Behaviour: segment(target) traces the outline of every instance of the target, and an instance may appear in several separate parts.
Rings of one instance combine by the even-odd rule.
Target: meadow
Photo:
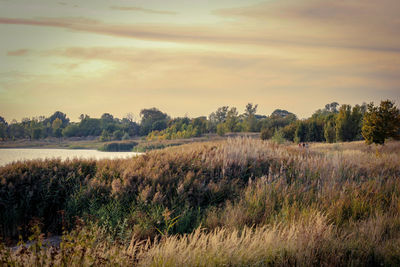
[[[186,144],[153,151],[132,159],[104,160],[55,160],[18,162],[0,168],[0,232],[2,239],[0,258],[4,265],[21,266],[29,265],[48,266],[134,265],[139,266],[263,266],[268,265],[289,266],[347,266],[399,266],[400,260],[400,142],[389,142],[382,146],[368,146],[361,142],[326,144],[317,142],[306,149],[291,143],[282,144],[250,138],[230,138],[225,140]],[[46,238],[60,235],[61,243],[56,247],[46,246]],[[20,245],[30,240],[30,246]],[[12,249],[19,241],[20,247]]]

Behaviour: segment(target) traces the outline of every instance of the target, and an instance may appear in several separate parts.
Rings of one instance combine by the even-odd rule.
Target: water
[[[61,160],[77,158],[88,159],[104,159],[127,158],[132,157],[142,153],[128,152],[105,152],[94,150],[82,150],[78,149],[74,150],[62,149],[0,149],[0,166],[3,166],[9,163],[16,161],[38,159],[43,159],[60,158]]]

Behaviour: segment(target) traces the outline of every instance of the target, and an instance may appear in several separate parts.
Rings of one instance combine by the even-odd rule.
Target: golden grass
[[[74,237],[64,241],[69,245],[56,250],[42,250],[21,255],[3,248],[1,256],[9,263],[33,264],[40,255],[50,254],[43,262],[49,263],[50,255],[54,264],[85,265],[192,266],[237,266],[294,265],[305,266],[382,265],[395,266],[400,264],[400,142],[391,142],[380,148],[369,147],[362,143],[320,144],[311,144],[308,150],[289,144],[280,145],[270,142],[247,138],[233,138],[228,140],[192,144],[149,152],[144,155],[131,159],[91,161],[47,162],[38,161],[14,164],[0,169],[0,176],[3,185],[0,192],[24,192],[28,179],[33,184],[38,180],[46,186],[47,177],[74,177],[74,184],[83,189],[81,195],[74,194],[70,197],[81,206],[95,198],[99,200],[98,210],[112,210],[111,214],[102,212],[98,216],[109,216],[123,232],[110,239],[108,227],[91,224],[65,235]],[[129,203],[131,211],[115,215],[111,203]],[[175,226],[168,227],[175,216],[180,216]],[[185,221],[192,223],[191,228],[184,228]]]

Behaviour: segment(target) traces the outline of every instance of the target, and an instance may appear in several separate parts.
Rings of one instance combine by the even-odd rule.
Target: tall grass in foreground
[[[126,266],[130,265],[145,266],[265,266],[270,265],[289,266],[375,266],[379,265],[396,266],[400,265],[400,239],[399,232],[400,222],[399,218],[377,215],[372,217],[358,225],[351,225],[347,231],[343,231],[329,222],[328,218],[318,212],[312,212],[288,224],[276,224],[252,228],[246,227],[240,230],[235,229],[217,228],[210,232],[198,228],[190,234],[172,236],[157,238],[153,241],[139,240],[133,237],[128,245],[123,245],[109,240],[102,229],[95,226],[80,228],[64,236],[59,249],[44,247],[36,244],[28,248],[22,247],[15,251],[1,247],[0,256],[3,264],[18,266],[90,266],[94,265],[109,266]],[[36,236],[39,243],[41,236]]]
[[[239,265],[396,265],[400,264],[400,143],[394,142],[377,149],[356,143],[334,145],[313,143],[308,151],[293,145],[283,145],[246,138],[237,138],[226,141],[193,144],[156,151],[132,159],[95,161],[87,160],[75,160],[63,162],[57,160],[22,162],[0,168],[0,222],[2,239],[12,244],[17,235],[28,236],[33,221],[40,221],[45,233],[60,234],[63,228],[72,232],[65,232],[66,238],[59,249],[12,252],[3,247],[2,256],[6,262],[27,263],[39,258],[47,264],[52,261],[66,265],[109,265],[122,264],[181,266],[186,265],[208,266]],[[76,217],[81,218],[86,226],[74,230]]]

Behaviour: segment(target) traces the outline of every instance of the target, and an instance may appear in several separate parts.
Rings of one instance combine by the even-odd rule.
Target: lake
[[[104,159],[127,158],[135,156],[143,153],[129,152],[105,152],[94,150],[85,150],[77,149],[73,150],[69,149],[0,149],[0,166],[3,166],[9,163],[16,161],[25,160],[40,159],[59,158],[63,160],[68,159],[78,158],[89,159]]]

